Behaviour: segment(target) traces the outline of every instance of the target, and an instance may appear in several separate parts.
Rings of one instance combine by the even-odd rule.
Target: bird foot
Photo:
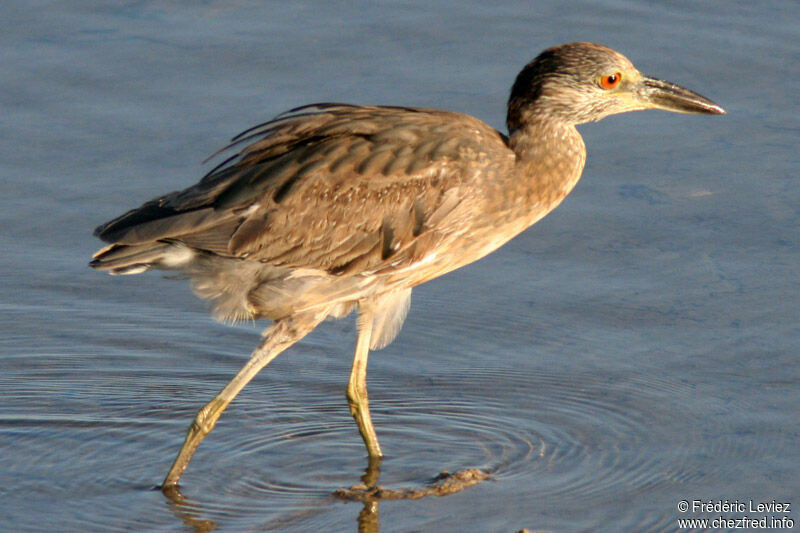
[[[334,492],[334,496],[341,499],[355,501],[418,499],[428,496],[444,496],[458,492],[491,478],[488,473],[479,469],[466,469],[454,473],[443,471],[435,477],[425,486],[417,488],[393,489],[384,488],[378,485],[369,487],[364,484],[355,485],[347,489],[339,489]]]

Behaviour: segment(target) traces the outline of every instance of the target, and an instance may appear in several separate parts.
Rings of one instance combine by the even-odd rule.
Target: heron
[[[89,266],[115,274],[136,274],[153,269],[181,272],[199,297],[208,300],[215,318],[230,322],[265,318],[273,321],[243,367],[215,398],[199,410],[161,487],[176,487],[200,442],[211,432],[223,411],[258,371],[328,318],[342,318],[357,309],[357,343],[345,395],[371,461],[383,456],[370,414],[366,380],[368,354],[393,342],[407,315],[413,288],[486,256],[548,214],[572,191],[582,174],[587,151],[576,126],[622,112],[649,109],[701,114],[722,114],[726,111],[709,99],[673,83],[642,75],[624,55],[604,46],[582,41],[548,48],[526,65],[516,77],[507,103],[507,135],[469,115],[427,108],[320,103],[298,107],[239,134],[222,151],[229,156],[191,187],[160,196],[98,227],[93,234],[108,244],[95,254]]]

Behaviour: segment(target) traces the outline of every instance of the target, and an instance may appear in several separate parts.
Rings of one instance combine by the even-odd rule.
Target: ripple
[[[724,433],[723,425],[706,420],[702,429],[689,422],[686,432],[676,432],[670,421],[677,417],[675,400],[691,392],[691,386],[666,380],[564,373],[520,373],[491,369],[477,369],[422,378],[414,385],[377,380],[371,384],[373,417],[385,451],[383,484],[421,483],[440,471],[479,467],[501,481],[537,477],[533,495],[598,498],[612,490],[631,492],[653,491],[666,484],[686,484],[714,474],[696,469],[696,441],[708,442],[707,433]],[[350,473],[363,467],[351,457],[363,457],[362,445],[339,389],[326,394],[304,395],[302,402],[310,408],[301,414],[273,413],[271,434],[238,435],[235,454],[283,459],[282,468],[268,478],[243,476],[242,489],[277,493],[314,492],[321,494],[348,481],[347,475],[325,474],[337,460],[349,466]],[[734,437],[716,439],[715,449],[704,449],[701,453],[726,454],[736,445]],[[427,394],[418,394],[422,382]]]
[[[496,444],[487,446],[486,462],[499,480],[531,477],[531,469],[538,482],[528,494],[587,499],[603,495],[612,490],[634,492],[653,489],[665,483],[683,482],[699,477],[697,470],[683,470],[681,465],[695,461],[683,461],[681,457],[693,453],[694,432],[675,433],[674,426],[665,422],[675,418],[674,404],[668,399],[681,397],[690,391],[690,386],[665,380],[591,375],[576,373],[531,373],[524,375],[504,370],[478,369],[455,377],[459,391],[478,402],[482,393],[488,398],[474,411],[447,410],[457,424],[475,429],[473,437],[477,442]],[[720,441],[720,448],[708,453],[724,453],[734,439]],[[503,383],[503,390],[487,390],[487,385]],[[705,426],[704,431],[715,431],[714,427]]]
[[[513,487],[525,501],[582,501],[598,510],[636,495],[657,494],[719,481],[719,473],[703,468],[703,457],[732,457],[745,462],[770,446],[754,437],[745,443],[725,415],[749,409],[739,397],[732,400],[708,398],[695,407],[691,400],[704,394],[688,383],[624,373],[483,368],[426,370],[410,366],[406,372],[373,373],[369,386],[373,418],[385,453],[379,484],[392,490],[425,486],[438,472],[477,468],[490,473],[499,495]],[[227,381],[240,360],[224,360],[219,371],[202,373],[203,364],[165,375],[158,382],[132,358],[123,368],[71,373],[70,359],[28,373],[25,383],[8,374],[1,379],[15,384],[5,399],[10,407],[0,418],[0,430],[6,450],[25,449],[29,459],[4,465],[18,493],[57,494],[67,491],[85,498],[99,498],[110,490],[144,499],[161,498],[149,491],[162,477],[178,449],[194,412]],[[365,451],[344,399],[347,360],[309,365],[301,353],[288,367],[271,368],[249,386],[224,414],[214,432],[202,444],[184,478],[187,501],[176,506],[181,512],[227,523],[239,516],[263,516],[269,509],[289,524],[311,520],[320,507],[333,505],[332,492],[356,484],[366,468]],[[626,517],[632,522],[662,525],[675,521],[672,510],[665,506],[644,516]],[[111,502],[105,513],[124,512],[125,496]],[[51,395],[33,394],[46,389]],[[164,405],[153,404],[161,396]]]
[[[537,479],[535,484],[526,487],[527,496],[602,499],[610,493],[623,494],[654,492],[666,485],[683,485],[713,474],[696,470],[694,442],[709,432],[720,431],[712,425],[676,434],[674,425],[666,423],[675,418],[676,401],[691,392],[692,386],[663,379],[547,372],[520,373],[509,370],[482,368],[388,381],[377,376],[370,384],[373,418],[385,453],[380,484],[394,488],[423,484],[440,471],[478,468],[490,473],[497,482]],[[232,421],[226,430],[216,430],[210,438],[217,448],[213,457],[199,453],[189,470],[204,470],[204,476],[225,484],[227,494],[246,507],[263,508],[264,497],[287,503],[300,497],[325,498],[335,489],[354,484],[365,466],[364,449],[340,389],[332,383],[318,388],[284,383],[265,386],[237,412],[224,415]],[[735,439],[721,439],[711,453],[728,453]]]

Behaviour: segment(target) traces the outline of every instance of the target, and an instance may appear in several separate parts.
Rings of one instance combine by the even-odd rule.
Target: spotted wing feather
[[[96,234],[105,241],[126,245],[142,245],[148,242],[177,241],[191,247],[227,257],[242,258],[293,268],[315,268],[338,274],[375,270],[402,256],[407,263],[420,258],[435,239],[425,233],[447,231],[447,214],[458,208],[461,189],[468,187],[470,155],[489,150],[507,151],[504,136],[476,119],[460,114],[425,109],[318,104],[293,110],[240,135],[226,148],[240,150],[190,188],[161,196],[96,229]]]

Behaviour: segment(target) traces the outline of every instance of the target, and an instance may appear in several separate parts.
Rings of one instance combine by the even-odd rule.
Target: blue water
[[[681,528],[678,518],[736,517],[737,513],[679,512],[680,500],[791,501],[791,512],[758,514],[800,522],[800,325],[800,129],[799,78],[800,7],[791,2],[663,3],[624,1],[587,2],[485,3],[220,2],[35,3],[4,1],[0,39],[0,339],[0,520],[7,531],[356,531],[361,513],[363,531],[687,531],[713,528]],[[419,487],[441,471],[483,467],[493,479],[451,496],[384,502],[365,520],[362,504],[333,499],[332,491],[358,483],[367,462],[343,395],[355,339],[353,320],[327,323],[264,370],[233,403],[198,452],[182,481],[184,501],[171,502],[157,490],[193,416],[242,366],[265,324],[216,324],[184,283],[149,275],[111,278],[85,265],[100,243],[90,236],[94,226],[159,194],[191,185],[207,170],[198,163],[241,130],[300,104],[322,101],[428,106],[466,112],[503,129],[507,92],[518,70],[545,47],[577,39],[600,42],[624,52],[645,73],[679,83],[714,99],[729,112],[721,118],[653,112],[626,114],[581,127],[590,154],[582,181],[560,208],[498,253],[415,290],[411,313],[397,342],[370,358],[369,382],[372,413],[385,454],[379,483],[390,488]]]

